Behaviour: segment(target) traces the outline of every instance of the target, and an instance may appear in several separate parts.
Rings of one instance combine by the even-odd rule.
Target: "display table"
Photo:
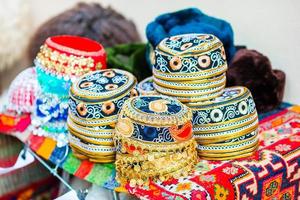
[[[169,180],[164,182],[150,183],[149,187],[145,188],[132,188],[128,185],[127,187],[128,191],[141,198],[150,199],[213,199],[217,200],[234,199],[248,200],[257,199],[299,199],[300,181],[300,106],[292,106],[260,120],[260,148],[253,156],[243,159],[221,162],[201,160],[194,171],[191,176],[183,178]]]
[[[260,149],[251,157],[243,159],[228,161],[212,161],[200,160],[191,176],[182,178],[169,180],[162,183],[161,182],[151,183],[147,187],[139,188],[133,188],[126,184],[127,191],[133,194],[140,198],[151,199],[214,199],[218,200],[225,199],[240,199],[244,200],[257,199],[272,199],[273,197],[277,199],[296,199],[299,195],[300,186],[299,182],[300,178],[300,106],[292,106],[289,104],[282,104],[279,109],[271,113],[260,116]],[[58,148],[53,140],[48,138],[37,136],[25,131],[22,133],[15,133],[14,135],[24,142],[26,142],[38,155],[62,168],[69,173],[95,184],[110,189],[115,189],[118,185],[114,179],[115,175],[114,164],[98,164],[87,161],[81,161],[74,157],[71,151],[68,147]]]

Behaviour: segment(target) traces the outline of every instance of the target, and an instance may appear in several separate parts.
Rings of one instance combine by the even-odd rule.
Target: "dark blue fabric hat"
[[[215,18],[207,15],[202,12],[196,8],[190,8],[182,10],[176,12],[163,14],[159,16],[153,21],[147,25],[146,31],[146,35],[150,44],[154,47],[162,40],[167,37],[181,34],[190,33],[205,33],[212,34],[219,38],[222,42],[225,48],[227,59],[229,62],[235,53],[235,49],[233,39],[233,31],[231,25],[227,22],[221,19]]]

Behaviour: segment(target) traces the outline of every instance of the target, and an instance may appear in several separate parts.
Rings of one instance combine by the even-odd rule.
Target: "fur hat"
[[[274,109],[279,106],[282,101],[284,93],[285,79],[285,73],[280,70],[273,70],[270,61],[267,57],[255,50],[241,49],[235,55],[229,67],[227,74],[227,86],[235,86],[239,85],[247,87],[251,91],[255,101],[258,112],[261,113],[269,111]]]
[[[38,52],[40,47],[48,37],[56,35],[75,35],[89,38],[99,42],[105,47],[113,46],[117,44],[137,42],[141,40],[134,23],[123,16],[110,7],[106,8],[102,7],[100,4],[94,3],[79,3],[74,7],[60,14],[41,25],[36,32],[30,42],[28,49],[28,56],[30,60],[33,60]]]

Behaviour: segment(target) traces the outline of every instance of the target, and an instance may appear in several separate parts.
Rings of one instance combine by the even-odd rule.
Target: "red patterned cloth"
[[[178,179],[174,179],[163,182],[151,182],[148,187],[140,188],[133,188],[128,185],[126,187],[129,192],[142,199],[162,199],[175,200],[186,199],[217,200],[232,200],[236,199],[245,200],[269,200],[273,199],[288,200],[296,200],[300,199],[300,121],[300,106],[294,106],[275,114],[260,121],[260,149],[252,156],[247,158],[229,161],[200,161],[192,175]]]
[[[0,113],[0,133],[6,134],[10,134],[16,132],[22,132],[30,125],[31,121],[31,117],[29,113],[21,114],[22,115],[14,114],[15,113],[8,114]]]

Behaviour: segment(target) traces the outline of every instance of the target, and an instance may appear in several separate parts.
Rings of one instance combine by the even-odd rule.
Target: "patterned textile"
[[[300,106],[294,106],[267,117],[260,121],[260,148],[253,156],[243,159],[228,161],[210,161],[202,160],[199,162],[192,175],[178,179],[174,179],[163,182],[151,182],[148,187],[140,188],[133,188],[128,185],[126,187],[130,193],[134,194],[140,198],[145,199],[204,199],[221,200],[230,199],[252,200],[261,199],[265,200],[270,199],[284,199],[286,200],[299,199],[300,193]]]
[[[0,113],[0,132],[3,134],[10,134],[14,132],[21,132],[25,130],[30,124],[31,122],[31,118],[30,114],[26,113],[21,115],[16,114],[12,114]]]
[[[51,162],[61,167],[67,172],[87,181],[109,189],[114,189],[117,185],[115,178],[115,169],[114,164],[101,164],[93,163],[87,160],[80,160],[75,157],[71,150],[68,146],[60,147],[60,148],[56,146],[56,142],[50,138],[44,137],[42,136],[30,135],[28,139],[31,149],[35,151],[38,155]]]

